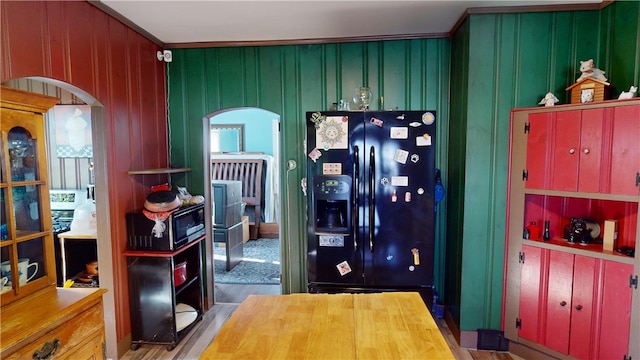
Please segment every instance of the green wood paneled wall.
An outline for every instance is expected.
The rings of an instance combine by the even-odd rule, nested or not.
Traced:
[[[350,98],[355,86],[368,85],[373,89],[374,97],[384,96],[384,108],[435,109],[439,116],[437,165],[442,169],[448,195],[438,215],[436,274],[436,285],[461,329],[471,331],[481,328],[500,329],[503,281],[506,191],[509,131],[509,113],[512,108],[536,106],[545,93],[552,90],[563,104],[568,100],[565,90],[578,76],[579,60],[594,59],[598,67],[606,71],[616,93],[640,82],[640,2],[617,1],[600,11],[572,11],[543,13],[471,15],[450,39],[435,39],[312,45],[191,49],[174,49],[174,61],[167,66],[170,127],[171,160],[193,168],[186,182],[195,193],[203,190],[201,129],[203,116],[218,110],[242,106],[259,107],[280,114],[282,123],[282,162],[292,158],[302,165],[307,159],[303,148],[305,111],[326,109],[341,98]],[[283,214],[282,234],[284,238],[283,269],[285,277],[284,291],[305,291],[304,198],[299,186],[305,166],[299,166],[292,174],[281,173]],[[381,105],[376,101],[371,107],[376,110]],[[284,205],[290,205],[288,214]]]
[[[186,183],[192,193],[202,193],[204,186],[202,150],[202,117],[222,109],[245,106],[262,108],[281,115],[281,164],[292,158],[300,165],[287,176],[285,166],[281,167],[282,221],[280,234],[283,239],[283,291],[288,292],[306,291],[305,212],[306,200],[300,188],[300,181],[305,175],[306,152],[304,148],[306,111],[327,110],[331,104],[342,98],[351,98],[355,88],[364,85],[371,86],[375,98],[384,97],[384,106],[410,110],[435,109],[439,119],[437,138],[437,166],[441,168],[445,183],[447,175],[446,163],[448,142],[450,40],[445,38],[436,39],[406,40],[331,44],[222,48],[173,49],[173,62],[167,65],[170,130],[170,153],[172,162],[191,167],[193,171],[186,175]],[[444,281],[444,256],[446,204],[441,204],[438,216],[436,272],[436,288],[442,288]],[[371,109],[380,109],[380,101],[372,101]]]
[[[579,61],[593,58],[597,67],[605,70],[610,82],[619,89],[612,90],[614,96],[631,85],[640,83],[640,2],[617,1],[600,11],[572,11],[543,13],[471,15],[452,38],[452,89],[449,149],[448,226],[446,280],[446,297],[450,303],[449,307],[462,330],[473,331],[480,328],[500,329],[503,281],[506,196],[510,110],[516,107],[535,107],[544,94],[551,91],[565,104],[569,101],[565,88],[573,84],[579,75]]]

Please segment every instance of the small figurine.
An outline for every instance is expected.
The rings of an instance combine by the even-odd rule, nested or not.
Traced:
[[[590,59],[586,61],[580,61],[581,65],[580,66],[581,76],[575,81],[578,82],[582,80],[582,79],[590,77],[599,80],[607,82],[607,78],[604,76],[605,72],[595,67],[593,60],[594,59]]]
[[[630,91],[624,91],[620,94],[618,99],[630,99],[634,97],[638,89],[637,87],[632,85],[629,90]]]
[[[545,96],[538,104],[542,105],[543,103],[545,106],[554,106],[555,103],[559,102],[559,101],[555,95],[551,92],[548,92]]]

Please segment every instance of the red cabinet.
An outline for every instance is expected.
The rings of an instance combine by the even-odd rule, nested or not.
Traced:
[[[543,260],[543,249],[535,247],[523,246],[523,253],[527,260],[522,262],[520,283],[521,287],[519,306],[520,311],[518,336],[536,342],[541,342],[541,335],[542,323],[541,308],[542,290]]]
[[[626,256],[614,250],[604,250],[602,243],[605,220],[617,220],[617,238],[614,248],[624,246],[637,251],[640,233],[638,218],[640,186],[640,99],[557,106],[549,108],[516,109],[512,111],[507,213],[505,290],[503,314],[504,331],[513,348],[524,351],[520,355],[525,358],[626,359],[640,357],[640,294],[637,285],[640,268],[640,256]],[[584,218],[600,227],[599,236],[574,242],[565,240],[565,228],[573,218]],[[527,237],[525,229],[532,221],[540,225],[549,223],[549,240]]]
[[[634,270],[632,265],[623,264],[612,262],[605,262],[602,277],[602,294],[599,299],[603,313],[599,320],[597,339],[598,339],[597,354],[596,358],[603,359],[623,359],[627,352],[630,336],[630,325],[632,297],[634,289],[629,282]],[[638,321],[634,322],[636,328],[638,325]],[[638,342],[636,338],[633,342]]]
[[[635,139],[640,138],[640,128],[637,123],[640,118],[640,106],[624,106],[611,108],[595,108],[535,113],[529,115],[525,128],[528,133],[525,175],[527,179],[525,186],[529,189],[547,189],[552,190],[635,195],[639,193],[636,181],[640,167],[640,147]]]
[[[590,350],[592,323],[592,318],[594,314],[593,304],[594,296],[593,291],[596,272],[596,259],[558,251],[551,251],[549,266],[549,283],[547,297],[546,329],[545,346],[580,359],[591,359]]]
[[[521,288],[519,300],[518,337],[544,346],[550,349],[577,359],[623,359],[629,345],[630,325],[630,313],[633,289],[629,285],[629,278],[633,273],[633,266],[605,260],[532,246],[522,245],[521,268]]]
[[[639,195],[638,181],[640,181],[640,105],[634,106],[625,106],[606,109],[607,118],[613,118],[611,142],[605,145],[611,148],[610,164],[608,168],[611,168],[610,179],[610,187],[608,192],[612,194],[620,194]]]

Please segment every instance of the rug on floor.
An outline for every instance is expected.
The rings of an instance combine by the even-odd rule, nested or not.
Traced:
[[[226,262],[225,249],[222,247],[214,247],[214,280],[216,283],[237,284],[279,284],[281,268],[280,261],[280,244],[279,239],[258,239],[249,241],[243,245],[243,260],[230,271],[226,272]]]

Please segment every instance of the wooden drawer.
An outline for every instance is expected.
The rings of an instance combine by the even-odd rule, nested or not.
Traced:
[[[96,354],[95,348],[99,349],[97,354],[99,358],[103,358],[102,351],[102,344],[97,344],[97,341],[104,342],[103,312],[102,303],[93,306],[67,322],[61,325],[9,355],[6,359],[19,359],[32,358],[34,353],[41,350],[46,343],[53,343],[57,338],[59,342],[58,348],[52,358],[59,359],[71,358],[75,359],[96,358],[88,354]]]
[[[105,339],[103,333],[96,333],[96,335],[83,345],[76,349],[71,353],[65,354],[64,357],[69,359],[78,360],[87,360],[104,359],[105,357],[104,349]]]

